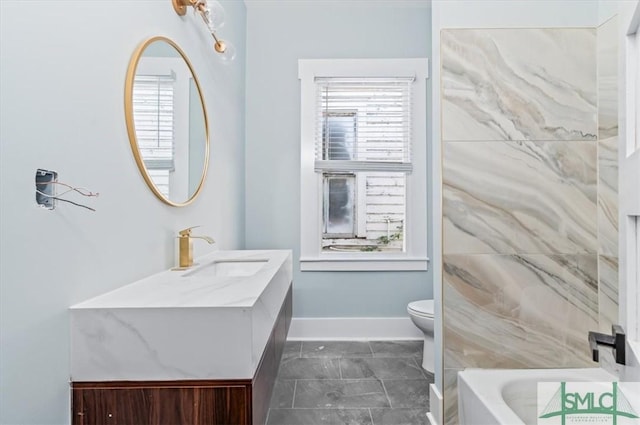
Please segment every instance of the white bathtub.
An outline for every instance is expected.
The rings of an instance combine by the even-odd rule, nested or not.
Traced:
[[[600,368],[588,368],[584,369],[468,369],[458,373],[458,403],[459,421],[461,425],[523,425],[537,424],[537,382],[556,382],[560,381],[575,382],[588,381],[609,382],[619,380],[615,376]]]

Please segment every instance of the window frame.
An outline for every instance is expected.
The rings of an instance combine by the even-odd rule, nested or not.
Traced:
[[[147,169],[168,171],[169,186],[168,192],[173,197],[185,199],[190,198],[185,191],[189,189],[189,173],[176,173],[176,169],[189,170],[189,143],[176,143],[176,140],[189,139],[189,116],[190,80],[193,79],[191,71],[182,57],[143,57],[138,63],[135,73],[147,76],[167,76],[171,75],[174,79],[173,84],[173,141],[172,168],[151,167]]]
[[[427,98],[428,58],[407,58],[403,59],[302,59],[298,61],[298,74],[301,85],[301,228],[300,271],[424,271],[428,269],[427,242]],[[323,174],[314,171],[315,157],[316,78],[322,77],[364,78],[387,77],[413,77],[411,101],[411,152],[413,168],[406,176],[405,252],[323,252],[321,248],[323,229]]]
[[[357,183],[357,176],[355,173],[343,172],[322,172],[323,182],[323,228],[322,239],[335,239],[354,238],[357,236],[358,228],[357,206],[358,202]],[[339,178],[345,179],[352,178],[353,182],[353,195],[351,196],[352,202],[351,213],[352,211],[353,233],[331,233],[326,230],[327,221],[327,217],[329,214],[329,203],[328,198],[330,198],[330,185],[329,181],[335,179],[341,179]]]

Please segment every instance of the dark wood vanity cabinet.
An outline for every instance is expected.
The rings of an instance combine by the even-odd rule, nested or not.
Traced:
[[[77,425],[179,425],[260,425],[265,424],[269,403],[292,316],[292,294],[290,286],[255,375],[252,380],[205,380],[165,381],[72,382],[72,424]]]
[[[185,381],[183,382],[122,382],[100,383],[73,383],[73,423],[86,425],[115,424],[164,424],[168,425],[185,424],[250,424],[252,416],[248,408],[251,404],[251,382],[243,384],[232,381],[227,383],[216,381]]]

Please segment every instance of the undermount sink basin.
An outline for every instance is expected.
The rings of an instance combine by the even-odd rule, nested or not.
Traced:
[[[197,276],[199,277],[214,276],[246,277],[254,275],[256,273],[269,261],[265,259],[236,260],[230,259],[232,260],[217,260],[205,265],[203,265],[193,270],[182,275],[184,277]]]

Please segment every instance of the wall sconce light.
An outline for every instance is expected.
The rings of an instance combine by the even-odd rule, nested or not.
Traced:
[[[229,42],[221,39],[216,35],[216,31],[220,29],[224,24],[225,14],[224,9],[220,3],[216,0],[171,0],[174,9],[178,15],[182,16],[186,14],[188,6],[194,7],[194,13],[199,14],[205,23],[215,42],[214,49],[221,54],[221,58],[225,61],[232,61],[235,57],[236,51],[234,46]]]

